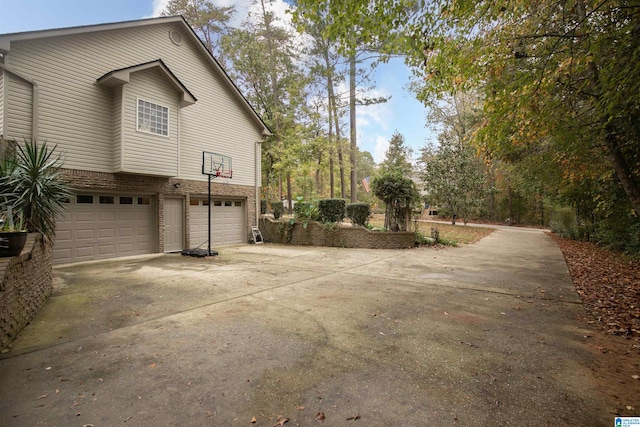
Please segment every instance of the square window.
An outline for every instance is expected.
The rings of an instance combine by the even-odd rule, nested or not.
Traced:
[[[156,104],[141,99],[137,99],[137,130],[163,136],[168,136],[169,125],[168,121],[169,115],[169,111],[168,107]]]

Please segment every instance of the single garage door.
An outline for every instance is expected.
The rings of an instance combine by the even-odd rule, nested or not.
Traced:
[[[212,240],[211,245],[215,246],[246,243],[247,239],[246,231],[245,212],[245,204],[243,200],[224,199],[212,198],[212,229],[211,227]],[[208,200],[201,198],[190,198],[189,226],[189,230],[191,246],[195,248],[199,246],[203,248],[207,248],[208,232],[207,222],[208,218]]]
[[[65,263],[143,254],[155,252],[155,200],[152,196],[93,194],[78,194],[72,198],[65,212],[56,222],[56,236],[53,251],[53,259],[55,263]]]

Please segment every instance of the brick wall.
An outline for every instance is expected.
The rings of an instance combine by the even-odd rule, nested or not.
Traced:
[[[65,178],[71,187],[77,190],[82,190],[99,192],[130,193],[137,193],[152,194],[156,196],[156,216],[158,243],[157,252],[164,252],[164,197],[185,197],[185,229],[186,247],[190,247],[189,234],[189,203],[190,197],[208,195],[208,182],[139,175],[119,174],[66,169],[64,173]],[[214,179],[211,185],[211,191],[212,197],[226,197],[245,200],[246,236],[247,242],[250,237],[250,226],[255,224],[255,186],[244,186],[221,182]]]
[[[265,242],[284,243],[295,245],[324,246],[356,248],[383,249],[401,249],[414,247],[415,236],[414,232],[389,232],[371,231],[363,227],[341,226],[330,228],[316,222],[309,222],[305,230],[302,223],[297,223],[292,226],[287,222],[275,221],[267,217],[263,217],[260,226]]]
[[[33,318],[51,295],[53,280],[51,257],[52,252],[51,245],[45,244],[40,233],[29,233],[25,247],[19,256],[7,258],[0,258],[0,349],[4,349]]]

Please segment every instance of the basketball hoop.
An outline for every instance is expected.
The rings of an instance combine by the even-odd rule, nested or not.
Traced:
[[[232,160],[230,156],[227,156],[205,151],[203,153],[202,170],[202,174],[204,174],[214,178],[232,178],[233,173],[232,166]]]

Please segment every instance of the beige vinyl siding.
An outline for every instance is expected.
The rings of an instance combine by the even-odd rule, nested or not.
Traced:
[[[4,71],[0,69],[0,139],[4,134],[4,113],[5,115],[4,106]]]
[[[178,93],[169,83],[158,68],[152,68],[131,74],[130,83],[124,86],[123,97],[123,103],[122,172],[169,176],[178,176],[178,152],[177,127]],[[169,125],[168,136],[158,135],[137,130],[137,105],[139,99],[169,108]]]
[[[201,173],[202,151],[211,151],[231,156],[233,160],[234,175],[231,183],[242,185],[253,185],[255,180],[255,142],[261,138],[261,129],[239,99],[233,94],[222,76],[213,67],[202,51],[186,36],[185,29],[180,23],[164,23],[141,27],[35,40],[13,42],[11,51],[6,57],[7,65],[24,72],[40,84],[41,113],[40,120],[40,137],[58,146],[65,155],[65,167],[108,172],[113,172],[114,145],[113,138],[113,94],[111,89],[97,86],[96,79],[110,71],[159,59],[163,60],[167,66],[197,99],[196,103],[180,110],[180,150],[178,170],[181,178],[207,180]],[[173,45],[168,34],[173,28],[183,33],[185,42],[180,46]]]
[[[123,117],[122,113],[123,105],[123,98],[122,93],[123,91],[121,87],[113,88],[113,166],[113,170],[116,171],[121,170],[122,166],[122,142],[123,137],[122,132],[122,125]]]
[[[5,117],[6,123],[4,123],[6,133],[5,138],[10,139],[14,139],[20,141],[24,139],[30,139],[32,135],[33,103],[32,105],[33,95],[33,88],[31,84],[17,77],[10,73],[5,73],[6,80],[5,89],[7,91],[6,98],[7,107]]]

